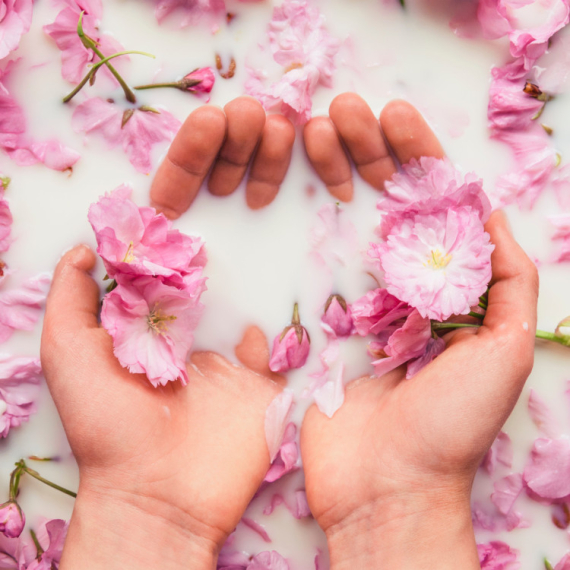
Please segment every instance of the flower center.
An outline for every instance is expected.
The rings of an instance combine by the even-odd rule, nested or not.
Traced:
[[[430,266],[434,269],[442,269],[446,267],[450,262],[452,258],[452,254],[444,254],[438,249],[434,250],[431,250],[431,256],[427,258],[426,266]]]
[[[286,68],[285,69],[285,73],[287,73],[292,70],[297,69],[303,68],[303,64],[301,63],[294,63],[292,64]]]
[[[156,305],[147,318],[147,322],[150,330],[159,335],[165,334],[168,330],[168,322],[173,321],[177,319],[177,317],[172,315],[170,316],[165,315]]]
[[[134,246],[132,240],[129,245],[126,253],[122,262],[131,263],[136,260],[134,253]]]

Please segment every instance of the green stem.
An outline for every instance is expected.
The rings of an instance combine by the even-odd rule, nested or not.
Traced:
[[[101,60],[105,60],[105,56],[97,47],[96,42],[87,36],[83,31],[82,24],[83,12],[81,12],[78,23],[77,30],[78,35],[85,47],[92,50]],[[120,75],[112,65],[108,62],[104,63],[123,89],[127,102],[136,103],[136,97]]]
[[[146,56],[154,59],[156,57],[153,55],[145,52],[133,50],[116,53],[104,58],[92,66],[87,74],[71,93],[66,96],[63,100],[64,104],[65,103],[69,102],[85,85],[95,74],[100,67],[105,64],[110,60],[117,57],[125,55],[133,54],[137,54]]]
[[[21,467],[16,467],[12,472],[10,476],[9,491],[9,500],[15,500],[17,497],[19,487],[19,483],[21,476]]]
[[[553,342],[560,344],[564,346],[570,346],[570,337],[566,336],[559,336],[554,333],[549,332],[540,330],[536,330],[536,338],[547,340]]]
[[[137,86],[134,87],[135,90],[145,90],[159,88],[173,88],[180,89],[180,83],[174,82],[176,83],[162,83],[152,84]]]
[[[37,559],[39,559],[44,552],[44,551],[40,544],[34,531],[30,529],[30,533],[35,546],[37,551]]]
[[[454,323],[446,323],[432,322],[432,330],[444,330],[448,329],[450,330],[462,328],[477,328],[483,326],[480,324]]]
[[[26,466],[24,459],[17,463],[20,470],[26,473],[41,482],[63,493],[75,498],[78,497],[76,493],[58,485],[46,479],[41,476],[35,471]]]
[[[472,317],[480,319],[484,319],[485,314],[484,316],[483,314],[472,311],[470,311],[468,315]]]

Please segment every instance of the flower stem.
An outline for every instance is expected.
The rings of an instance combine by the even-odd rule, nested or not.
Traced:
[[[83,44],[88,49],[90,49],[102,60],[106,59],[104,55],[97,47],[97,43],[85,34],[82,27],[82,20],[84,12],[82,11],[79,18],[77,29],[77,33]],[[123,79],[113,66],[108,61],[104,63],[123,89],[126,99],[132,103],[136,103],[136,97]]]
[[[17,467],[16,471],[24,472],[46,485],[51,487],[63,493],[75,498],[78,497],[76,493],[58,485],[46,479],[39,475],[36,471],[29,468],[23,459],[16,463]]]
[[[553,342],[560,344],[564,346],[570,346],[570,337],[565,335],[559,336],[554,333],[549,332],[540,330],[536,330],[536,338],[547,340]]]
[[[44,551],[40,544],[35,532],[32,530],[30,530],[30,533],[35,546],[37,551],[37,555],[36,559],[39,560]]]
[[[91,67],[91,68],[87,74],[71,93],[68,94],[63,100],[64,104],[68,102],[85,86],[85,84],[93,78],[99,68],[110,60],[117,57],[125,55],[133,54],[137,54],[146,56],[154,59],[156,57],[153,55],[145,52],[133,50],[116,53],[102,59]]]
[[[484,319],[485,314],[484,316],[483,314],[472,311],[470,311],[468,315],[469,316],[480,319]]]
[[[477,328],[482,326],[481,324],[455,323],[448,323],[432,322],[432,330],[450,330],[462,328],[472,328],[476,327]]]
[[[135,90],[145,90],[159,88],[173,88],[180,89],[180,83],[174,82],[172,83],[160,83],[152,84],[137,86],[134,87]]]

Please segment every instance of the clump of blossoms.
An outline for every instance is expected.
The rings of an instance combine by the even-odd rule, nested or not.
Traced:
[[[99,251],[105,265],[108,277],[115,281],[104,299],[101,317],[102,325],[113,338],[115,354],[122,365],[134,373],[144,373],[155,387],[179,379],[183,384],[187,384],[186,360],[193,342],[193,333],[204,310],[199,298],[205,289],[205,279],[202,274],[206,259],[201,239],[184,235],[171,228],[171,222],[152,208],[139,208],[130,200],[131,188],[122,186],[92,205],[89,211],[89,220],[95,232]]]
[[[331,88],[333,74],[336,68],[335,58],[341,43],[329,34],[325,26],[325,19],[318,9],[310,6],[307,2],[295,0],[286,0],[280,7],[275,8],[268,30],[269,45],[274,59],[283,69],[283,76],[271,85],[266,85],[266,75],[262,70],[248,69],[250,76],[245,85],[246,92],[259,100],[266,109],[278,109],[297,124],[304,124],[311,118],[312,96],[319,84]]]

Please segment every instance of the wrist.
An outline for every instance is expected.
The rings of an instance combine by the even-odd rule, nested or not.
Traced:
[[[480,570],[473,530],[469,497],[437,496],[434,492],[433,496],[420,497],[409,494],[392,498],[388,503],[366,505],[341,522],[325,530],[329,547],[332,570],[351,570],[355,568],[397,568],[401,570],[455,570],[459,568],[466,570]]]
[[[157,504],[154,500],[102,489],[80,486],[68,532],[61,563],[60,570],[73,570],[77,568],[84,570],[123,570],[135,569],[187,570],[190,559],[192,568],[198,570],[215,570],[220,544],[185,513],[177,511],[175,507]]]

